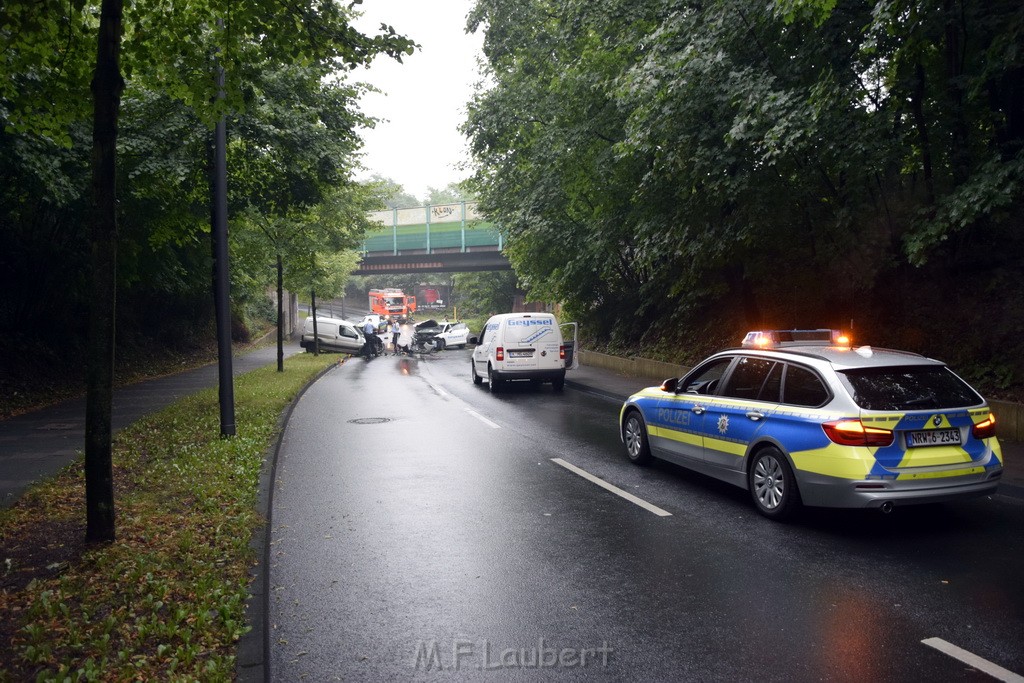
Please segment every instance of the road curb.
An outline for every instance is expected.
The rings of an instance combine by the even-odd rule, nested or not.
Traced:
[[[277,436],[264,461],[259,480],[257,509],[265,521],[263,527],[255,532],[249,544],[257,559],[249,571],[250,583],[249,598],[246,604],[246,620],[251,629],[239,639],[236,657],[236,680],[251,683],[269,683],[271,679],[269,655],[270,651],[270,562],[273,492],[279,454],[287,426],[294,409],[307,390],[328,373],[339,367],[341,363],[330,365],[316,375],[299,391],[279,417]]]

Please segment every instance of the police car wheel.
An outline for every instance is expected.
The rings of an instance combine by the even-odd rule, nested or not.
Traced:
[[[475,362],[471,359],[471,372],[472,380],[475,385],[480,385],[482,382],[482,377],[477,374],[475,367]]]
[[[790,517],[800,507],[800,499],[793,473],[784,454],[774,447],[767,447],[760,450],[752,456],[752,460],[748,474],[749,489],[754,503],[759,513],[767,517],[778,520]]]
[[[441,350],[445,349],[446,345],[446,341],[443,339],[435,339],[434,343],[436,347],[437,350]]]
[[[626,447],[627,456],[632,463],[639,465],[644,465],[650,462],[651,456],[647,434],[646,426],[638,411],[634,410],[627,415],[623,428],[623,436]]]

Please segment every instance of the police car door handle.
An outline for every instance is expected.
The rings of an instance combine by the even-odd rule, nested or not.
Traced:
[[[696,405],[691,408],[692,412],[698,415],[702,415],[705,411],[705,407],[698,405]]]
[[[747,417],[753,421],[758,421],[764,418],[766,416],[762,413],[757,411],[750,411],[746,413]]]

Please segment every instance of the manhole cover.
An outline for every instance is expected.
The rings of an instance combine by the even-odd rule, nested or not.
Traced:
[[[370,418],[361,418],[350,420],[349,419],[349,423],[356,424],[380,424],[390,422],[390,418],[378,417],[372,417]]]

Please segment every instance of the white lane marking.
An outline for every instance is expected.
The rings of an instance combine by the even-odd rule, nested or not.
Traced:
[[[565,461],[560,458],[552,458],[551,461],[559,465],[597,485],[661,517],[672,516],[670,513],[611,484],[570,463]]]
[[[500,425],[490,420],[476,412],[472,410],[467,408],[466,412],[479,420],[490,427],[494,429],[501,429]]]
[[[1009,683],[1024,683],[1024,677],[997,665],[974,654],[937,637],[933,637],[920,641],[926,645],[932,647],[962,662],[999,680]]]

